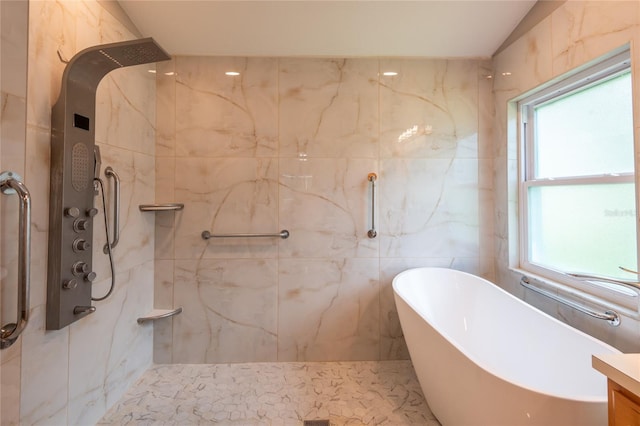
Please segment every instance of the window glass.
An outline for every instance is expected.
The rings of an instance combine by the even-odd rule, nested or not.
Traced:
[[[635,189],[633,183],[615,184],[568,185],[536,186],[529,188],[529,253],[531,262],[558,271],[580,273],[588,273],[630,279],[629,275],[619,270],[619,266],[634,268],[636,263]]]
[[[633,173],[633,126],[631,88],[631,72],[626,72],[619,76],[535,107],[535,178],[595,175],[611,173]]]

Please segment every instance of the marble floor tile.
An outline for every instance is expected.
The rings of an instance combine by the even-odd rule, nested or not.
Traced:
[[[190,425],[203,424],[240,425],[281,425],[302,426],[303,420],[330,419],[331,426],[354,425],[386,425],[390,426],[411,425],[440,426],[425,401],[410,361],[363,361],[359,362],[308,362],[221,364],[189,364],[155,365],[108,411],[98,425]]]

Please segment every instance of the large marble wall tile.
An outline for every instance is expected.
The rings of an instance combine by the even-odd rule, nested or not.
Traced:
[[[377,161],[362,159],[280,159],[280,226],[291,231],[291,236],[280,244],[280,257],[371,257],[378,256],[378,240],[368,238],[367,233],[371,226],[371,195],[370,184],[367,179],[368,173],[377,171]]]
[[[72,2],[60,0],[52,1],[29,1],[29,47],[28,98],[27,109],[28,123],[46,129],[50,129],[51,119],[51,109],[58,97],[60,90],[62,75],[66,65],[58,56],[58,50],[65,60],[70,60],[76,52],[76,9],[81,6]]]
[[[123,271],[150,260],[154,259],[154,246],[153,241],[155,230],[155,215],[143,212],[138,209],[140,204],[153,202],[155,187],[155,162],[152,156],[133,152],[105,145],[100,145],[102,156],[102,171],[109,165],[113,168],[119,176],[121,182],[120,195],[120,239],[118,245],[113,249],[113,253],[117,271]],[[95,205],[99,212],[94,219],[94,237],[93,254],[94,270],[98,275],[99,280],[111,275],[107,256],[102,252],[106,241],[101,193],[95,200]],[[101,177],[104,182],[108,209],[107,214],[109,219],[110,241],[113,241],[113,180],[105,177],[103,172]]]
[[[10,426],[16,426],[20,424],[20,390],[21,382],[20,378],[21,372],[21,339],[8,348],[0,351],[0,424]]]
[[[46,310],[44,305],[32,306],[30,321],[22,336],[21,390],[20,407],[20,418],[21,424],[38,424],[49,425],[68,424],[67,416],[69,361],[69,328],[56,331],[45,331],[45,324]]]
[[[379,328],[379,318],[378,259],[337,259],[280,259],[279,283],[278,336],[278,361],[376,360],[380,357]]]
[[[180,215],[181,212],[168,211],[153,214],[155,217],[155,259],[173,259],[174,255],[174,235],[176,215]],[[155,203],[171,203],[180,201],[175,199],[175,157],[162,157],[156,156],[156,164],[155,168],[156,176],[156,186]],[[158,139],[162,139],[159,135]]]
[[[176,156],[219,157],[253,157],[276,156],[278,144],[277,93],[277,59],[268,58],[176,57]],[[229,71],[240,72],[237,76],[224,75]]]
[[[532,29],[494,58],[494,90],[498,93],[517,89],[516,96],[549,80],[553,77],[551,46],[552,42],[551,35],[551,17],[547,17]]]
[[[176,91],[175,60],[161,62],[156,64],[156,155],[159,157],[174,157],[176,147],[175,143],[176,131]]]
[[[478,255],[480,247],[479,213],[486,206],[481,206],[481,190],[478,185],[479,175],[484,160],[458,159],[419,159],[399,160],[382,160],[381,165],[380,192],[380,251],[382,257],[473,257]]]
[[[380,87],[380,154],[382,158],[395,157],[418,158],[478,158],[478,62],[474,60],[416,60],[382,59],[380,65],[381,72],[391,71],[399,73],[395,76],[381,76]]]
[[[151,311],[153,302],[149,295],[153,293],[153,262],[149,261],[139,266],[117,274],[116,286],[111,296],[104,301],[95,303],[96,312],[70,326],[69,353],[69,424],[95,424],[105,412],[120,396],[152,363],[152,324],[138,325],[136,319]]]
[[[109,73],[99,84],[96,97],[95,136],[97,142],[107,145],[150,155],[155,155],[155,125],[156,121],[155,94],[155,75],[147,70],[156,68],[154,64],[128,67],[115,70]]]
[[[570,1],[551,15],[552,26],[551,30],[552,40],[551,52],[553,60],[553,67],[554,75],[559,75],[570,70],[626,44],[637,37],[637,29],[639,24],[640,4],[636,1]]]
[[[3,64],[0,76],[1,80],[0,87],[3,93],[11,94],[12,96],[24,99],[26,95],[27,74],[26,72],[28,48],[28,32],[27,28],[29,11],[28,2],[24,1],[11,1],[3,2],[0,6],[0,17],[1,21],[0,30],[0,40],[1,46],[0,57]],[[24,124],[24,118],[14,123],[20,123]]]
[[[1,110],[0,119],[0,139],[2,147],[2,156],[0,163],[4,170],[10,170],[20,174],[24,173],[25,154],[24,150],[26,135],[26,99],[4,91],[0,92],[0,106]]]
[[[371,59],[281,59],[279,76],[280,144],[280,155],[284,157],[321,157],[376,158],[378,154],[378,61]]]
[[[171,309],[179,307],[174,305],[173,300],[174,276],[174,260],[162,260],[156,259],[154,263],[155,268],[154,277],[154,302],[153,307],[157,309]],[[163,364],[172,362],[173,318],[168,318],[161,321],[154,322],[153,327],[154,331],[153,340],[153,345],[154,363],[158,363]]]
[[[278,297],[276,260],[228,259],[224,260],[180,260],[175,263],[174,305],[184,307],[184,311],[173,319],[173,363],[214,363],[275,361],[277,356],[277,311]]]
[[[194,158],[177,158],[176,160],[176,198],[185,204],[185,209],[176,215],[175,242],[175,258],[187,259],[200,258],[276,257],[277,253],[277,241],[273,239],[257,239],[235,238],[202,240],[201,231],[208,230],[213,234],[278,232],[278,210],[277,159],[230,158],[222,159]]]

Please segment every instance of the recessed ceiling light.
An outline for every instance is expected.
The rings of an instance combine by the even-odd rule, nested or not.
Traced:
[[[502,74],[501,72],[502,76],[509,76],[513,74],[510,72],[502,72]]]
[[[225,75],[230,76],[239,76],[240,74],[239,72],[233,71],[229,71],[225,72]]]
[[[384,74],[382,75],[387,76],[394,76],[398,75],[398,73],[394,71],[387,71],[382,73]]]
[[[155,75],[156,71],[157,70],[151,69],[147,71],[150,73],[154,73]]]

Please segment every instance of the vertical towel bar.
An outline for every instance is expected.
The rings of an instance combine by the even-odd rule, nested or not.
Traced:
[[[120,204],[120,179],[118,175],[112,167],[106,167],[104,172],[106,177],[113,178],[114,182],[113,203],[113,239],[111,243],[111,249],[115,248],[119,241],[119,226]],[[103,249],[104,254],[108,253],[108,249],[106,243]]]
[[[375,183],[378,176],[374,173],[369,173],[367,178],[371,185],[371,229],[367,233],[368,237],[372,239],[377,236],[377,232],[375,228]]]

